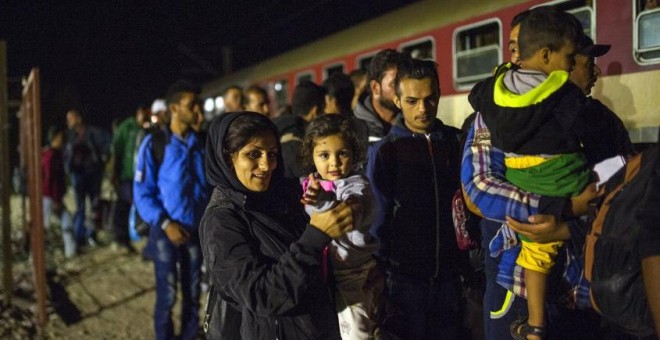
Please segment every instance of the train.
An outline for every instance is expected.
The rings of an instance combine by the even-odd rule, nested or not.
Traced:
[[[494,1],[472,0],[429,0],[414,3],[284,53],[233,73],[210,81],[203,86],[202,97],[213,103],[230,83],[245,86],[256,84],[266,88],[271,100],[271,112],[290,101],[294,88],[300,81],[307,80],[322,83],[332,71],[348,73],[359,68],[366,69],[372,57],[382,49],[393,48],[418,58],[432,59],[438,64],[442,96],[439,103],[437,116],[447,124],[460,127],[464,119],[473,111],[466,98],[473,85],[489,76],[494,67],[509,60],[508,41],[511,20],[519,12],[539,6],[556,6],[576,16],[582,24],[585,32],[598,44],[611,44],[610,52],[596,60],[602,74],[592,91],[592,96],[610,107],[623,121],[634,143],[654,143],[658,141],[660,118],[660,8],[645,8],[645,0],[502,0]]]

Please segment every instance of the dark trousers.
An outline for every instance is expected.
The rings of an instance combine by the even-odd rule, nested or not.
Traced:
[[[434,282],[425,281],[389,273],[386,283],[387,297],[391,303],[399,309],[399,316],[393,329],[388,329],[384,326],[385,330],[398,335],[404,339],[462,339],[460,332],[462,321],[460,306],[461,292],[458,275],[447,272]]]
[[[122,180],[117,189],[117,201],[115,205],[114,226],[115,240],[118,244],[126,246],[129,244],[129,220],[130,210],[133,198],[132,191],[132,186],[133,184],[131,180]]]
[[[86,199],[90,200],[94,214],[99,214],[99,201],[101,181],[101,172],[97,174],[91,173],[72,174],[71,179],[75,194],[76,206],[76,211],[74,217],[74,237],[78,245],[84,245],[87,239],[95,237],[95,226],[86,226]]]

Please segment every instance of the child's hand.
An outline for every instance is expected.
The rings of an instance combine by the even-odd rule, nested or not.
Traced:
[[[305,205],[315,205],[317,201],[318,196],[321,189],[318,181],[312,173],[308,176],[309,180],[307,188],[300,202]]]

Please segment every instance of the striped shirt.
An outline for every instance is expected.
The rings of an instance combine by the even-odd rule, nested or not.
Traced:
[[[506,167],[504,161],[505,153],[490,144],[490,132],[482,119],[481,114],[477,113],[474,123],[468,133],[464,149],[461,172],[461,182],[468,199],[466,203],[471,210],[485,218],[504,223],[506,215],[520,221],[527,221],[529,216],[542,213],[538,207],[542,196],[526,192],[507,182],[505,177]],[[488,253],[492,257],[501,257],[498,269],[497,283],[521,297],[526,297],[524,270],[514,262],[520,251],[520,245],[513,231],[504,225],[500,229],[489,243]],[[584,278],[582,267],[576,256],[564,246],[561,251],[567,252],[563,275],[564,280],[568,283],[569,288],[566,292],[564,301],[567,305],[579,308],[586,308],[590,307],[588,284]]]

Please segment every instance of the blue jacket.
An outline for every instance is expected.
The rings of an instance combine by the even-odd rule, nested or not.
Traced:
[[[440,120],[436,120],[433,130],[428,136],[412,132],[405,127],[400,115],[388,135],[369,149],[367,174],[380,207],[371,230],[372,235],[380,240],[379,259],[392,273],[422,280],[440,278],[447,269],[455,266],[458,252],[451,214],[451,199],[459,187],[459,159],[458,130],[443,124]]]
[[[158,165],[153,157],[152,146],[152,134],[145,137],[139,149],[137,163],[133,185],[134,193],[134,201],[141,218],[151,226],[160,231],[162,223],[167,219],[178,222],[187,229],[192,230],[196,229],[208,203],[209,195],[204,168],[204,147],[195,134],[191,132],[185,140],[178,136],[168,131],[162,164]]]

